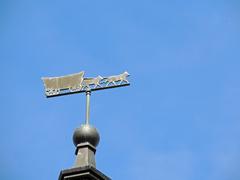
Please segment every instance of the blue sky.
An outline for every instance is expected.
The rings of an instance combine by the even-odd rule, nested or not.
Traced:
[[[199,1],[155,0],[88,1],[84,0],[0,0],[0,70],[1,79],[0,110],[1,114],[0,137],[0,179],[9,180],[19,179],[28,180],[58,179],[59,171],[73,166],[75,159],[72,137],[74,129],[84,122],[85,112],[85,98],[83,94],[48,99],[44,98],[44,90],[40,77],[45,76],[55,76],[78,72],[84,70],[87,76],[107,76],[121,73],[126,70],[131,74],[131,87],[94,92],[91,99],[91,123],[98,128],[101,138],[96,154],[97,168],[115,180],[129,179],[142,180],[239,180],[240,152],[240,78],[240,48],[240,16],[239,12],[240,4],[238,0],[203,0]]]

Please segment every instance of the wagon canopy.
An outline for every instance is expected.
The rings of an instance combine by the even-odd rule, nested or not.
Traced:
[[[85,71],[81,71],[81,72],[64,76],[56,77],[43,77],[42,79],[44,83],[46,93],[48,94],[51,91],[58,92],[62,90],[67,90],[69,89],[70,91],[78,89],[81,89],[83,80],[84,72]]]

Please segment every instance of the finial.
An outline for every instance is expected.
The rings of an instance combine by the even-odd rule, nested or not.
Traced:
[[[79,144],[88,142],[89,143],[96,148],[100,140],[100,137],[98,132],[96,128],[88,124],[86,124],[82,125],[80,126],[82,127],[75,129],[73,136],[73,141],[75,146],[77,147],[78,143]]]

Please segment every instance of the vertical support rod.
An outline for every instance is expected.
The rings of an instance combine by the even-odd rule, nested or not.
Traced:
[[[88,126],[89,122],[90,110],[90,99],[91,91],[86,91],[86,122],[85,122]]]

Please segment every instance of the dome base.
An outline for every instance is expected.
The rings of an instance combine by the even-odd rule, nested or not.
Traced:
[[[87,143],[82,143],[77,145],[77,148],[75,153],[77,157],[76,158],[75,167],[82,167],[87,166],[96,167],[95,157],[95,153],[96,151],[95,147],[90,144],[91,143],[85,142]]]

